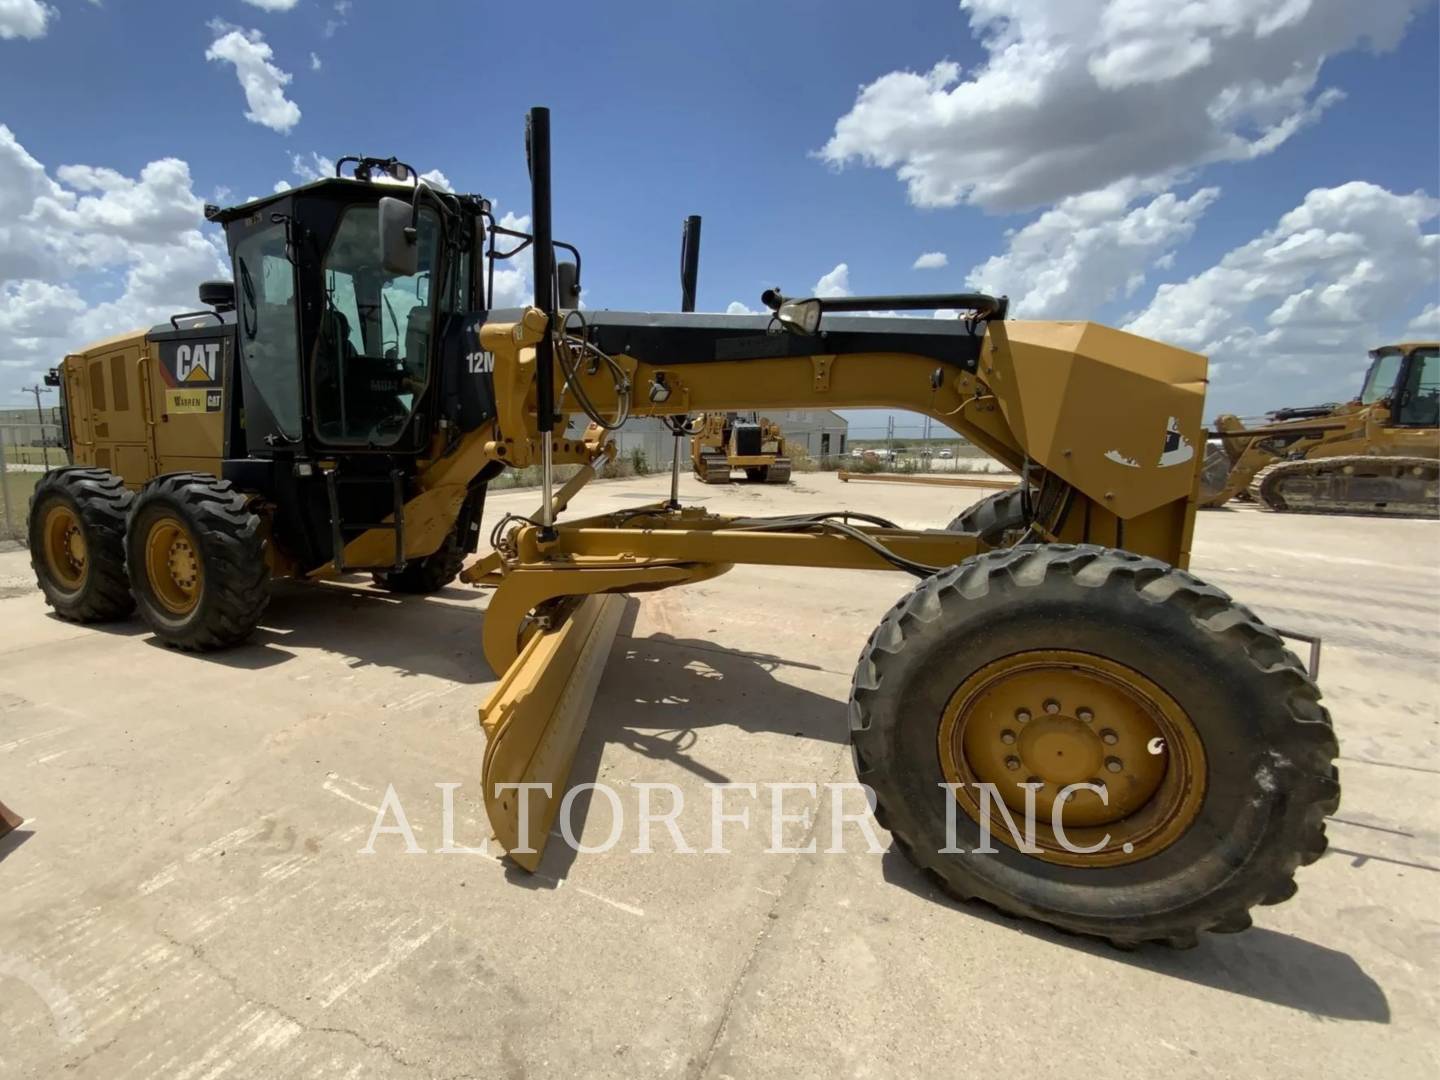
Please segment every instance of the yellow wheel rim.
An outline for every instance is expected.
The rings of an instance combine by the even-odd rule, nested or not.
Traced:
[[[49,575],[66,592],[78,591],[85,582],[88,560],[87,544],[77,513],[69,505],[57,504],[46,511],[42,525],[43,558]]]
[[[1205,791],[1206,766],[1203,745],[1187,714],[1169,694],[1131,668],[1092,654],[1057,650],[1033,650],[991,662],[963,682],[948,702],[939,726],[938,749],[943,773],[964,812],[979,823],[983,797],[977,785],[992,785],[1023,833],[1028,785],[1040,784],[1034,798],[1038,859],[1066,865],[1103,866],[1135,862],[1160,852],[1180,838],[1198,814]],[[1062,789],[1081,782],[1103,787],[1107,797],[1085,789],[1071,792],[1061,808],[1061,825],[1070,847],[1098,848],[1089,854],[1068,850],[1050,824]],[[993,838],[1015,848],[1016,844],[998,808],[985,800]]]
[[[203,568],[193,539],[188,529],[177,518],[166,516],[156,519],[149,527],[145,542],[145,562],[147,578],[152,594],[169,615],[182,616],[189,614],[197,605],[203,586]]]

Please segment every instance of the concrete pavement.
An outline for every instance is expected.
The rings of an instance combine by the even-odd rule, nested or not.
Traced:
[[[633,602],[612,653],[572,780],[677,785],[687,802],[676,822],[690,847],[710,847],[709,784],[757,782],[757,798],[730,792],[729,808],[750,807],[753,828],[726,830],[727,855],[684,854],[657,828],[651,855],[637,854],[636,798],[627,794],[618,842],[608,852],[578,855],[552,844],[538,876],[519,874],[491,855],[449,850],[483,843],[476,708],[492,680],[478,643],[486,593],[454,586],[431,598],[391,598],[361,581],[280,589],[251,645],[201,658],[157,647],[139,623],[80,628],[48,616],[22,551],[0,552],[0,797],[27,821],[0,844],[0,1076],[125,1078],[575,1076],[918,1076],[1083,1070],[1090,1076],[1432,1076],[1437,1069],[1440,712],[1434,680],[1440,653],[1440,523],[1275,516],[1246,508],[1202,514],[1193,569],[1279,626],[1325,637],[1321,684],[1341,738],[1344,801],[1330,827],[1331,853],[1301,874],[1293,901],[1256,912],[1256,928],[1180,953],[1150,947],[1128,954],[944,899],[894,850],[870,854],[852,827],[848,854],[828,854],[833,808],[824,788],[787,794],[784,847],[819,839],[817,854],[772,854],[770,781],[850,782],[845,705],[853,662],[874,624],[911,582],[902,574],[749,568]],[[984,492],[883,484],[841,485],[831,476],[798,473],[789,487],[685,485],[686,498],[725,512],[778,513],[846,506],[935,527]],[[665,476],[592,485],[574,505],[578,514],[664,498]],[[389,833],[360,855],[390,789],[424,855]],[[612,828],[610,806],[595,797],[577,815],[582,841],[599,846]],[[486,515],[533,509],[533,491],[492,496]],[[454,836],[445,840],[443,783],[452,787]]]

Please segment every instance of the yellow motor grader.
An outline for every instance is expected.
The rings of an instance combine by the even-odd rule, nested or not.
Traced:
[[[778,424],[752,413],[745,417],[732,411],[722,413],[705,413],[693,420],[691,439],[692,465],[695,476],[707,484],[730,483],[736,470],[743,470],[746,480],[769,483],[787,483],[791,473],[791,461],[785,454],[784,434]]]
[[[1273,511],[1365,514],[1395,516],[1440,516],[1440,342],[1398,343],[1374,349],[1360,394],[1350,402],[1276,410],[1266,416],[1267,423],[1251,426],[1230,414],[1217,416],[1202,471],[1201,508],[1217,508],[1240,496]]]
[[[1296,870],[1325,851],[1324,820],[1339,804],[1335,737],[1314,680],[1273,627],[1187,570],[1195,522],[1207,364],[1202,356],[1093,323],[1008,321],[1005,300],[980,294],[793,299],[771,289],[764,317],[581,309],[578,258],[558,262],[552,230],[548,111],[533,109],[527,125],[533,235],[499,228],[484,197],[437,192],[394,159],[342,159],[336,177],[208,215],[226,227],[235,280],[202,288],[209,310],[81,350],[60,366],[75,466],[46,475],[33,498],[29,530],[38,583],[60,616],[87,622],[139,612],[160,639],[185,650],[238,644],[257,623],[273,580],[370,572],[381,587],[423,592],[451,580],[476,543],[486,483],[504,468],[538,466],[544,479],[537,512],[496,521],[490,551],[460,576],[491,588],[481,643],[498,682],[480,712],[486,739],[481,775],[491,828],[521,868],[540,862],[626,595],[718,578],[737,564],[894,571],[914,579],[859,649],[847,710],[856,770],[899,849],[954,894],[1126,947],[1150,940],[1189,946],[1200,931],[1242,931],[1253,907],[1289,898]],[[772,518],[728,517],[667,501],[579,518],[566,513],[575,494],[615,452],[608,434],[630,417],[859,406],[913,410],[937,419],[1023,476],[1016,530],[915,530],[853,508]],[[490,309],[494,263],[528,245],[534,259],[535,303],[521,309]],[[962,310],[960,319],[843,317],[846,311]],[[583,438],[567,436],[569,416],[589,418]],[[581,466],[561,488],[553,480],[560,463]]]

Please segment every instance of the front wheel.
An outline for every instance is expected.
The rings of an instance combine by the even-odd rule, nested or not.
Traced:
[[[1249,908],[1286,899],[1294,892],[1293,872],[1325,850],[1324,818],[1338,807],[1337,745],[1318,690],[1278,635],[1221,591],[1157,560],[1093,546],[1023,545],[977,556],[923,582],[887,615],[870,639],[855,672],[851,700],[852,745],[859,778],[876,791],[877,815],[907,855],[957,897],[983,899],[1004,911],[1129,946],[1148,940],[1191,946],[1200,930],[1237,931],[1250,925]]]
[[[131,587],[141,613],[158,638],[170,646],[189,651],[209,651],[235,645],[246,639],[255,628],[269,600],[271,579],[261,518],[250,508],[248,499],[228,482],[208,474],[186,473],[158,477],[135,499],[126,540]]]

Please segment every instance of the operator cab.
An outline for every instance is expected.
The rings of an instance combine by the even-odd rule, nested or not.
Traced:
[[[1380,347],[1371,352],[1372,362],[1366,376],[1359,399],[1361,404],[1370,405],[1382,401],[1387,402],[1391,410],[1391,425],[1407,427],[1434,427],[1440,424],[1440,348],[1431,343],[1416,343]]]
[[[435,350],[430,347],[446,317],[483,306],[471,274],[472,254],[483,242],[484,199],[436,191],[398,161],[348,158],[338,168],[352,163],[354,171],[226,210],[207,208],[207,217],[225,225],[234,270],[239,389],[244,406],[245,449],[226,456],[265,457],[319,451],[412,453],[427,445],[431,432]],[[398,195],[413,201],[414,259],[408,273],[386,270],[381,261],[381,200]]]

